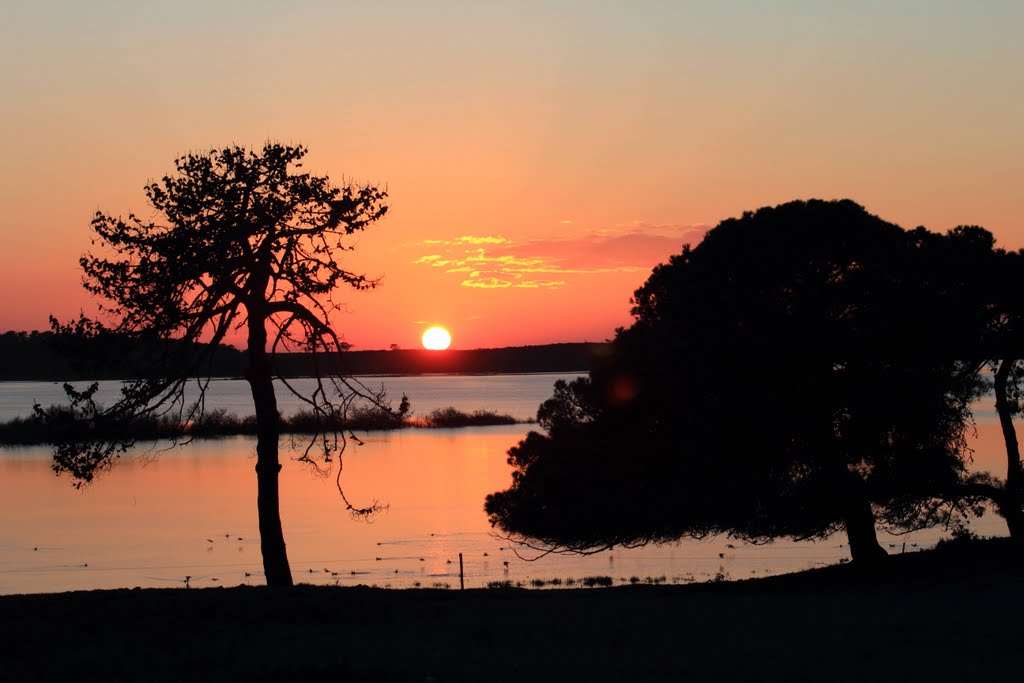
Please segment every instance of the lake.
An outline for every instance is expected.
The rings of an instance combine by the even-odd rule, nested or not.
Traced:
[[[464,411],[486,409],[525,420],[535,416],[538,405],[551,395],[554,382],[559,379],[571,379],[577,376],[552,373],[523,375],[477,375],[369,376],[357,378],[367,389],[378,390],[384,386],[396,407],[404,393],[410,397],[414,414],[425,415],[435,409],[451,406]],[[0,382],[0,421],[29,416],[34,402],[46,406],[67,402],[61,383],[55,382]],[[253,415],[252,400],[248,384],[240,379],[212,380],[207,396],[207,406],[212,409],[223,409],[240,416]],[[287,416],[306,407],[279,381],[275,381],[279,410]],[[96,401],[108,405],[118,398],[120,382],[101,382]],[[312,379],[295,379],[288,382],[298,390],[307,393],[315,386]],[[75,382],[78,389],[88,386],[88,382]],[[198,394],[194,388],[188,395],[193,400]]]
[[[504,453],[531,429],[530,424],[481,428],[371,432],[345,453],[343,485],[356,506],[377,499],[390,507],[368,522],[353,520],[343,508],[332,477],[320,477],[299,462],[285,460],[281,475],[282,519],[294,580],[314,584],[459,587],[459,552],[463,557],[467,588],[505,581],[526,585],[579,582],[586,577],[606,576],[616,583],[639,581],[692,582],[721,576],[736,579],[794,571],[838,562],[849,557],[842,534],[819,543],[783,541],[755,547],[724,538],[626,550],[616,549],[590,556],[546,555],[515,547],[492,533],[482,509],[485,494],[508,487],[511,475]],[[263,583],[256,517],[255,440],[247,436],[195,442],[169,451],[153,446],[138,448],[110,472],[80,492],[51,472],[48,447],[0,448],[0,594],[125,587],[165,587],[188,584],[197,587]],[[463,410],[487,409],[529,419],[561,374],[534,375],[438,376],[362,378],[371,387],[383,383],[396,401],[406,392],[417,415],[450,405]],[[32,402],[59,403],[64,392],[54,383],[0,383],[0,420],[30,413]],[[984,404],[978,406],[973,469],[1005,474],[1002,440],[993,411]],[[238,379],[213,382],[207,405],[241,414],[251,413],[247,385]],[[889,552],[911,552],[933,545],[944,533],[929,530],[898,537],[879,534]],[[1003,521],[990,513],[973,524],[978,534],[1006,535]],[[281,395],[281,412],[294,412],[300,404]],[[117,395],[114,382],[105,395]]]

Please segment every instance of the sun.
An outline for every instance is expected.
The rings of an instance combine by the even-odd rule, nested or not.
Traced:
[[[425,348],[431,350],[444,350],[448,348],[451,343],[451,336],[449,332],[442,327],[435,326],[428,329],[422,334],[422,343]]]

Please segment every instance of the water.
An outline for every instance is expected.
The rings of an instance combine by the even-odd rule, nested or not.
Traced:
[[[485,494],[507,487],[511,479],[504,452],[526,434],[529,424],[456,430],[409,430],[371,433],[345,454],[343,486],[358,506],[377,499],[391,507],[368,523],[352,520],[341,505],[333,476],[319,477],[299,463],[287,460],[281,474],[282,519],[295,580],[315,584],[458,587],[458,555],[462,552],[468,588],[504,581],[524,584],[606,575],[618,584],[635,580],[704,581],[719,575],[737,579],[798,570],[848,559],[843,535],[818,543],[779,542],[753,547],[725,538],[629,550],[617,549],[591,556],[559,555],[538,556],[493,535],[482,509]],[[49,471],[50,453],[46,447],[0,449],[0,594],[100,588],[185,586],[209,586],[263,583],[257,531],[253,438],[239,437],[198,442],[167,452],[141,448],[91,486],[79,492]],[[382,377],[393,397],[406,391],[419,415],[449,404],[464,410],[485,408],[529,418],[559,375]],[[1000,473],[1005,459],[997,421],[989,409],[979,409],[974,469]],[[32,400],[58,400],[61,395],[59,384],[0,384],[0,408],[8,415],[26,414]],[[242,414],[249,412],[244,382],[216,382],[211,395],[212,405]],[[880,535],[889,552],[912,551],[933,545],[943,533],[934,529],[896,538]],[[980,534],[1006,534],[1000,518],[988,514],[975,525]]]
[[[533,418],[540,403],[551,395],[554,382],[559,379],[571,379],[577,376],[552,373],[533,374],[466,376],[444,375],[362,377],[358,380],[369,389],[377,391],[384,387],[396,408],[403,394],[408,395],[415,415],[425,416],[433,410],[451,406],[464,411],[483,409],[511,415],[521,420]],[[61,382],[6,382],[0,384],[0,421],[29,416],[35,403],[45,406],[68,403]],[[207,409],[223,409],[240,417],[253,414],[252,400],[248,384],[243,380],[223,379],[211,381],[207,394]],[[280,382],[276,380],[275,385],[280,412],[289,415],[307,407]],[[120,382],[101,382],[96,397],[99,403],[110,406],[119,396]],[[297,390],[308,394],[315,384],[312,379],[295,379],[288,382]],[[192,386],[187,394],[191,400],[198,396],[198,389]],[[87,386],[89,382],[78,382],[73,385],[80,390]]]

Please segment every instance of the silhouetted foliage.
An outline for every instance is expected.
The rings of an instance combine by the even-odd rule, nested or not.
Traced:
[[[954,303],[962,309],[969,311],[968,322],[960,327],[981,331],[976,339],[968,341],[975,347],[974,357],[981,356],[985,369],[991,372],[995,407],[1002,433],[1007,462],[1005,479],[981,475],[972,476],[963,490],[969,495],[980,495],[992,501],[997,511],[1005,518],[1010,535],[1017,540],[1024,538],[1024,477],[1014,418],[1020,415],[1024,375],[1024,305],[1018,292],[1019,284],[1024,273],[1024,252],[1009,252],[996,248],[993,236],[982,228],[975,226],[960,226],[950,233],[953,238],[945,255],[944,271],[948,277],[958,278],[957,290],[968,293]]]
[[[885,555],[875,537],[875,518],[896,531],[926,526],[976,512],[976,498],[953,493],[965,481],[966,431],[971,425],[970,403],[985,388],[978,375],[977,328],[962,323],[974,303],[934,255],[955,253],[958,236],[904,230],[871,215],[852,201],[814,201],[765,208],[721,223],[698,244],[657,267],[634,296],[634,325],[617,333],[609,360],[595,367],[588,378],[556,385],[554,396],[542,405],[537,418],[547,434],[533,433],[508,452],[514,478],[510,489],[490,495],[485,505],[492,524],[508,533],[550,549],[587,552],[615,545],[631,545],[724,533],[756,543],[779,537],[822,538],[845,529],[856,560]],[[963,306],[948,310],[958,296]]]
[[[478,409],[470,413],[458,410],[453,407],[442,408],[433,411],[422,420],[424,426],[439,428],[452,428],[478,426],[509,425],[518,422],[512,415],[500,414],[494,411]]]
[[[958,226],[944,236],[934,235],[920,228],[912,233],[928,249],[929,265],[926,288],[940,302],[941,310],[935,310],[935,318],[948,324],[932,341],[932,346],[956,357],[970,359],[987,381],[990,373],[995,407],[1003,437],[1007,462],[1006,479],[978,473],[969,476],[946,496],[986,497],[1005,519],[1011,536],[1018,539],[1024,536],[1024,484],[1020,452],[1013,420],[1021,413],[1020,399],[1024,374],[1024,305],[1017,291],[1024,269],[1024,252],[1009,252],[996,247],[993,235],[980,226]]]
[[[264,568],[269,586],[292,584],[280,521],[278,495],[280,421],[273,384],[273,353],[295,351],[312,354],[316,388],[307,396],[282,379],[286,388],[304,401],[315,433],[298,458],[312,464],[336,461],[345,447],[345,431],[337,431],[352,410],[368,403],[387,411],[387,398],[342,375],[327,375],[316,360],[319,354],[337,355],[347,346],[330,325],[336,288],[370,289],[376,282],[342,267],[341,257],[352,248],[346,239],[380,219],[386,211],[384,190],[371,186],[333,186],[327,178],[300,171],[306,148],[268,143],[258,152],[236,146],[185,155],[175,161],[175,172],[145,186],[146,195],[160,223],[129,214],[125,219],[98,212],[92,222],[94,252],[81,257],[85,288],[101,300],[102,321],[83,317],[69,325],[54,324],[55,332],[82,341],[116,338],[150,354],[138,363],[144,373],[123,386],[121,399],[106,408],[95,403],[95,385],[81,391],[67,387],[71,410],[56,411],[35,407],[39,419],[51,424],[70,419],[90,425],[94,437],[56,442],[53,469],[86,483],[132,446],[136,437],[124,428],[143,420],[169,417],[178,423],[200,423],[204,414],[204,392],[213,370],[216,350],[234,330],[246,333],[247,370],[256,413],[258,506]],[[339,478],[337,487],[347,508],[357,514],[370,514],[377,506],[355,507],[344,497]],[[194,403],[185,397],[190,383],[199,393]]]

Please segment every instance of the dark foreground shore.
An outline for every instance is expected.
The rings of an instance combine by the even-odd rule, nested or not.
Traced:
[[[935,551],[891,557],[881,568],[866,573],[848,565],[770,579],[687,586],[637,586],[597,589],[531,591],[511,589],[454,591],[303,587],[275,592],[263,588],[132,590],[0,597],[0,648],[3,654],[2,680],[219,681],[656,681],[669,680],[976,681],[1019,674],[1024,630],[1024,576],[1019,555],[1006,541],[990,541]]]

